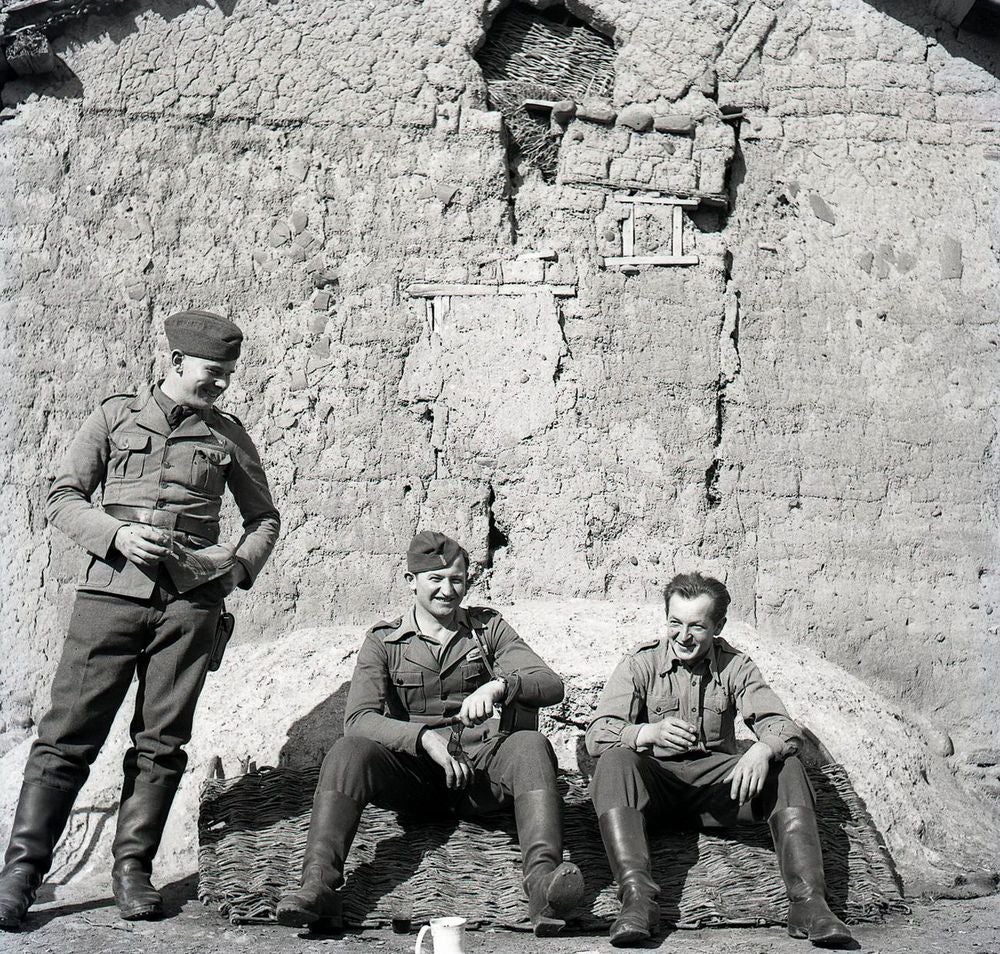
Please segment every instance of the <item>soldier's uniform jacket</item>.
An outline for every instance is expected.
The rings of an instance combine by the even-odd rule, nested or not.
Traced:
[[[348,694],[345,715],[345,734],[369,737],[392,750],[416,754],[419,735],[426,723],[457,714],[465,698],[492,678],[471,630],[479,631],[495,671],[507,678],[507,693],[500,705],[521,704],[539,709],[562,701],[564,690],[562,680],[527,645],[497,611],[486,608],[459,609],[459,631],[436,658],[432,647],[437,644],[420,634],[413,608],[402,618],[377,624],[368,632],[361,647]],[[500,741],[496,718],[462,732],[462,746],[474,761]],[[447,735],[449,729],[437,730]]]
[[[191,414],[172,430],[150,389],[138,395],[116,395],[105,400],[82,425],[63,460],[48,495],[46,510],[49,521],[91,554],[77,588],[145,599],[152,595],[159,567],[143,568],[130,562],[112,546],[115,534],[124,523],[141,521],[116,518],[103,509],[117,505],[165,512],[178,520],[181,544],[197,549],[218,542],[221,496],[228,485],[242,515],[244,531],[234,553],[247,572],[244,589],[251,585],[274,546],[281,525],[256,448],[237,417],[212,409]],[[94,507],[91,497],[102,487],[102,507]]]
[[[708,654],[689,670],[676,657],[670,639],[654,639],[641,643],[621,661],[606,684],[586,734],[587,749],[593,756],[618,745],[638,750],[637,737],[642,724],[658,722],[667,717],[681,718],[697,726],[699,742],[695,750],[736,754],[735,719],[738,713],[759,739],[771,748],[778,760],[798,752],[802,733],[750,658],[717,636]],[[652,753],[658,757],[674,757],[657,746]]]

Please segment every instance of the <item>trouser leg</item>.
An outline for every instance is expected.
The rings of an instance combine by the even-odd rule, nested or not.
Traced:
[[[0,875],[0,927],[12,928],[21,922],[34,899],[38,885],[51,866],[53,852],[65,826],[77,794],[101,748],[128,689],[147,632],[148,606],[105,594],[78,593],[53,683],[51,705],[39,723],[39,734],[30,751],[3,871]]]
[[[523,885],[528,899],[528,915],[536,936],[553,936],[565,926],[565,917],[572,912],[582,895],[584,886],[582,874],[575,864],[563,861],[562,804],[556,785],[556,760],[550,742],[537,731],[519,731],[510,735],[484,757],[482,767],[496,804],[501,806],[512,801],[522,858]],[[487,808],[487,799],[480,794],[482,786],[475,786],[465,803],[466,811],[476,804],[481,810]]]
[[[289,926],[303,926],[322,921],[329,927],[339,929],[342,925],[342,904],[339,889],[343,882],[344,866],[365,806],[371,802],[390,808],[412,808],[444,796],[430,781],[433,767],[417,757],[391,751],[378,743],[361,737],[344,737],[337,741],[324,760],[314,798],[300,887],[282,896],[276,912],[279,922]]]
[[[206,677],[208,659],[221,606],[217,599],[200,599],[197,590],[186,596],[171,596],[158,589],[151,611],[151,637],[137,663],[138,690],[130,732],[132,743],[123,760],[124,779],[114,843],[113,890],[122,917],[127,920],[152,919],[162,915],[162,898],[151,882],[153,862],[187,758],[183,748],[191,737],[195,708]]]
[[[77,594],[61,656],[53,682],[51,705],[39,724],[38,736],[32,747],[25,770],[25,781],[48,787],[77,792],[86,780],[130,685],[139,656],[149,639],[151,612],[149,604],[110,595],[81,592]]]
[[[672,784],[669,774],[661,770],[655,761],[626,748],[615,748],[606,752],[599,758],[591,786],[591,793],[598,819],[601,835],[622,904],[621,912],[609,931],[609,938],[613,946],[630,946],[642,943],[658,931],[660,916],[658,899],[659,887],[652,878],[650,851],[643,810],[656,810],[661,802],[657,795]]]

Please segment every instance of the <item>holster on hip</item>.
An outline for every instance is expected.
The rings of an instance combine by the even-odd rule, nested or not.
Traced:
[[[209,659],[208,670],[214,672],[220,668],[228,643],[233,634],[235,626],[235,619],[234,615],[226,611],[224,604],[218,620]]]

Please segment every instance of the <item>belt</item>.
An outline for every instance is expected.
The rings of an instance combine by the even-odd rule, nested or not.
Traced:
[[[218,523],[206,521],[169,511],[114,504],[104,506],[104,511],[113,517],[127,522],[140,523],[164,529],[175,530],[205,538],[209,538],[218,527]]]

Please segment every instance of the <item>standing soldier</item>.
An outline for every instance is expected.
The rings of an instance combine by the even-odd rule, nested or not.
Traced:
[[[0,881],[0,927],[10,930],[20,925],[45,874],[78,792],[104,742],[135,673],[139,680],[114,843],[113,892],[123,919],[150,919],[162,915],[162,899],[150,882],[153,859],[187,758],[182,746],[190,739],[195,706],[206,676],[226,596],[236,587],[250,588],[275,544],[280,523],[255,446],[237,418],[213,409],[228,386],[244,339],[239,326],[215,314],[195,310],[172,315],[164,323],[171,351],[167,378],[140,395],[116,395],[105,400],[81,425],[46,500],[48,519],[88,553],[52,689],[52,705],[41,721],[28,761]],[[245,531],[235,547],[218,545],[221,497],[227,484],[241,512]],[[92,495],[102,487],[102,506],[92,506]]]
[[[549,741],[537,731],[507,724],[519,704],[533,709],[558,703],[563,698],[563,682],[493,609],[461,607],[468,585],[468,555],[457,542],[438,532],[419,532],[408,547],[406,578],[414,595],[414,605],[403,617],[373,626],[362,644],[346,702],[345,736],[336,742],[324,760],[314,799],[300,888],[281,899],[276,912],[280,923],[298,927],[322,921],[332,928],[341,927],[344,864],[365,807],[370,802],[389,809],[434,813],[449,803],[458,814],[477,815],[512,805],[521,849],[523,884],[528,900],[528,916],[536,936],[556,935],[583,892],[583,879],[577,866],[563,861],[560,797],[556,788],[555,757]],[[496,704],[505,710],[500,722],[492,717]],[[451,730],[441,723],[456,722]]]
[[[587,750],[598,758],[591,791],[601,833],[623,906],[610,931],[611,944],[622,947],[642,943],[656,932],[659,922],[659,888],[653,880],[645,817],[659,818],[675,825],[729,825],[765,820],[769,823],[789,901],[788,934],[827,947],[851,942],[849,928],[831,912],[826,902],[823,864],[811,786],[797,755],[802,734],[750,658],[720,638],[730,600],[726,587],[714,578],[692,573],[675,576],[665,588],[666,638],[650,638],[625,657],[607,682],[586,734]],[[759,740],[741,756],[737,750],[733,727],[738,712]]]

